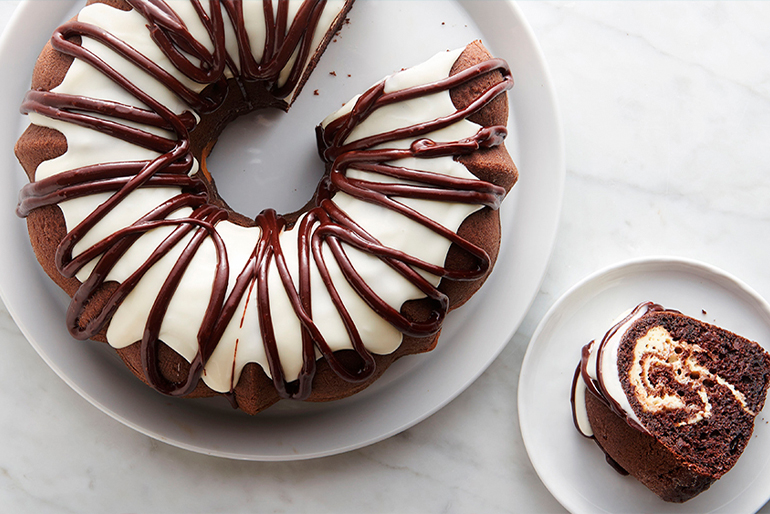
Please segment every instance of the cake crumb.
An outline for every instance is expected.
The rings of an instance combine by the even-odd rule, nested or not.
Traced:
[[[313,93],[315,96],[319,96],[319,90],[317,89],[313,91]]]
[[[701,310],[701,311],[704,316],[707,315],[707,311],[704,309]]]
[[[335,71],[331,71],[329,74],[332,76],[337,76],[336,72]]]

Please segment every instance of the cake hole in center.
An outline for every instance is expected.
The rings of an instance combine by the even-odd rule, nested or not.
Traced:
[[[317,152],[315,138],[315,124],[303,122],[301,114],[294,111],[287,113],[278,110],[266,109],[253,112],[237,118],[226,127],[206,160],[207,168],[214,180],[220,195],[231,208],[244,215],[253,218],[266,208],[273,208],[280,214],[290,213],[303,207],[312,196],[324,172],[325,167]]]

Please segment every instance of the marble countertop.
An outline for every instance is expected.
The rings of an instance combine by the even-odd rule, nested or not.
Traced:
[[[4,307],[0,305],[0,412],[0,504],[5,512],[338,512],[564,512],[539,480],[528,459],[519,431],[516,397],[521,362],[534,328],[554,301],[578,280],[602,267],[634,257],[665,254],[704,260],[739,277],[770,299],[770,244],[764,235],[770,226],[770,21],[770,3],[714,2],[580,2],[521,2],[521,8],[535,32],[550,67],[563,119],[567,157],[566,185],[559,229],[550,264],[541,288],[524,321],[502,354],[475,383],[445,408],[413,428],[377,444],[342,455],[295,463],[238,462],[195,454],[157,442],[107,417],[63,384],[26,342]],[[18,2],[0,1],[0,29]]]

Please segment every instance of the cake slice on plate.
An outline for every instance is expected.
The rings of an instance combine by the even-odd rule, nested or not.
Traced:
[[[584,436],[593,438],[606,454],[607,461],[623,474],[631,474],[666,501],[684,502],[701,493],[733,467],[744,450],[753,432],[755,418],[764,405],[770,378],[770,355],[758,344],[728,331],[646,301],[624,315],[600,340],[594,340],[583,348],[581,361],[576,371],[572,391],[574,422]]]

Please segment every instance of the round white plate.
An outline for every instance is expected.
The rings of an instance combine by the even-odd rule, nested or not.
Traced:
[[[260,113],[239,119],[224,133],[209,162],[223,195],[236,209],[253,216],[268,205],[285,212],[300,207],[312,193],[321,170],[315,148],[314,126],[342,103],[391,72],[423,61],[438,51],[460,47],[480,36],[494,54],[509,60],[517,83],[510,97],[512,109],[508,145],[521,171],[521,179],[501,210],[505,234],[497,268],[483,290],[463,308],[449,316],[437,349],[427,355],[401,359],[374,386],[351,398],[326,404],[282,402],[253,418],[231,409],[223,399],[176,401],[157,394],[134,378],[105,344],[71,340],[63,322],[68,299],[44,274],[32,254],[23,221],[14,216],[17,192],[26,180],[10,149],[28,121],[18,114],[18,106],[29,85],[32,63],[55,26],[71,15],[80,2],[34,0],[22,4],[9,24],[0,47],[0,67],[8,72],[2,84],[2,119],[7,120],[0,128],[0,183],[0,238],[5,246],[0,255],[0,290],[6,305],[24,334],[50,367],[79,394],[117,420],[156,439],[193,451],[233,458],[259,460],[292,460],[335,454],[376,442],[414,425],[453,399],[484,371],[517,329],[540,285],[554,241],[564,182],[564,160],[562,134],[547,68],[531,31],[514,3],[480,2],[369,0],[358,2],[337,41],[332,43],[290,114]],[[270,185],[273,169],[296,171],[278,185]]]
[[[770,414],[766,409],[756,418],[754,435],[736,466],[706,492],[683,504],[666,503],[630,476],[621,476],[605,462],[604,454],[593,441],[581,436],[574,427],[571,414],[570,392],[572,379],[583,345],[602,336],[621,312],[649,300],[696,318],[725,328],[770,348],[770,305],[749,287],[734,277],[707,264],[676,258],[656,257],[622,263],[600,271],[586,278],[563,295],[547,313],[535,331],[524,359],[519,382],[518,405],[522,437],[534,467],[547,488],[564,507],[575,513],[617,512],[630,513],[659,513],[756,512],[770,497]]]

